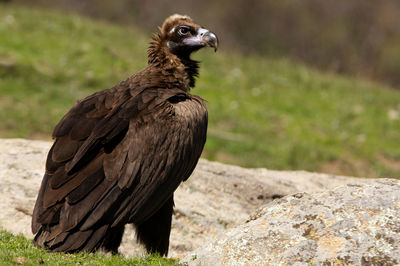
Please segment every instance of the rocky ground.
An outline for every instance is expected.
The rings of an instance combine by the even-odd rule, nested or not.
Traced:
[[[226,232],[210,243],[196,250],[182,261],[194,265],[326,265],[398,265],[400,256],[400,193],[399,195],[400,183],[396,180],[383,179],[371,184],[347,184],[328,191],[313,193],[297,193],[277,200],[260,208],[244,223]]]
[[[399,184],[398,180],[379,180],[338,176],[298,171],[275,171],[264,169],[246,169],[201,159],[195,171],[188,181],[181,185],[175,193],[175,213],[173,219],[169,256],[183,258],[184,262],[196,265],[277,264],[286,265],[335,262],[347,264],[358,264],[381,261],[390,265],[400,262],[399,244],[400,236],[400,196],[398,196]],[[30,227],[31,214],[44,169],[45,158],[51,143],[18,139],[0,139],[0,228],[32,238]],[[132,256],[143,252],[134,240],[135,236],[132,228],[127,228],[120,252],[127,256]]]

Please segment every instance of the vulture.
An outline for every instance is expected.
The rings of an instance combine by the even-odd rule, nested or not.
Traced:
[[[172,15],[166,19],[153,38],[148,49],[148,65],[144,69],[111,88],[97,92],[77,102],[59,122],[54,129],[53,134],[54,143],[48,153],[45,171],[32,215],[32,231],[35,235],[33,243],[50,251],[71,253],[80,251],[93,252],[100,250],[107,252],[117,253],[126,224],[132,224],[136,230],[137,241],[143,245],[149,253],[157,253],[167,256],[174,203],[173,194],[181,182],[187,180],[195,168],[205,144],[208,120],[206,107],[203,99],[189,93],[198,75],[199,62],[191,59],[191,53],[205,47],[218,48],[218,38],[214,33],[194,23],[190,16]]]

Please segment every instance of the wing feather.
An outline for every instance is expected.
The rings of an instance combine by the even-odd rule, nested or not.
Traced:
[[[71,230],[83,221],[86,216],[90,215],[90,210],[94,209],[102,198],[114,187],[116,181],[109,181],[105,179],[84,198],[78,203],[80,204],[71,205],[67,202],[65,203],[60,215],[60,216],[64,218],[60,221],[61,226],[63,230],[67,231]]]
[[[114,186],[101,200],[84,222],[82,226],[80,228],[81,231],[85,231],[89,229],[96,224],[103,218],[107,218],[109,221],[112,216],[108,215],[112,210],[112,207],[115,207],[118,203],[117,199],[121,196],[122,192],[120,188],[118,186]]]
[[[61,137],[56,139],[55,143],[54,144],[54,148],[52,154],[52,161],[55,162],[63,162],[71,159],[75,154],[79,147],[79,142],[77,141],[72,140],[67,136],[63,136]]]
[[[50,187],[53,189],[57,189],[59,188],[67,182],[74,178],[76,174],[74,174],[70,175],[66,174],[65,167],[66,166],[62,165],[51,175],[50,182]]]
[[[53,161],[52,157],[54,146],[54,144],[53,144],[49,151],[46,162],[46,173],[53,173],[59,169],[60,167],[64,166],[65,163],[63,162],[57,162]]]
[[[60,187],[55,189],[48,185],[46,189],[46,193],[44,193],[43,198],[43,208],[46,209],[61,201],[72,191],[84,182],[87,177],[93,175],[98,169],[98,168],[102,166],[102,162],[103,156],[97,156],[92,162],[88,164],[79,172],[72,178]],[[69,176],[66,172],[64,176]],[[51,176],[48,178],[52,178]]]
[[[76,122],[72,127],[69,133],[69,137],[73,140],[83,140],[87,138],[91,133],[93,129],[98,122],[98,119],[91,118],[87,118],[85,119],[81,119],[76,121]]]
[[[105,177],[103,168],[99,168],[95,173],[85,178],[85,179],[82,183],[69,193],[67,197],[66,198],[68,203],[71,204],[75,204],[80,201],[96,187]]]

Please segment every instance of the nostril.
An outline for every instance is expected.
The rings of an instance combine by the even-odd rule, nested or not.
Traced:
[[[203,37],[206,36],[208,31],[206,29],[200,28],[198,31],[198,35],[199,37]]]

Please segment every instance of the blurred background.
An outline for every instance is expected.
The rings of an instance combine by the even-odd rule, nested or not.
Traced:
[[[312,66],[341,73],[346,73],[382,81],[395,87],[400,87],[400,2],[396,0],[377,1],[373,0],[284,0],[280,1],[268,0],[225,0],[217,1],[209,0],[197,1],[177,0],[173,1],[161,0],[146,1],[138,0],[117,0],[113,1],[99,0],[13,0],[33,6],[53,7],[119,23],[137,25],[146,30],[153,31],[157,25],[161,25],[165,17],[174,13],[188,14],[200,22],[208,24],[220,35],[224,45],[232,49],[240,50],[245,53],[256,53],[269,56],[287,56],[294,60],[304,62]]]
[[[221,42],[220,51],[216,54],[201,52],[195,57],[203,62],[201,75],[194,93],[207,99],[210,113],[210,129],[204,156],[209,159],[251,167],[265,167],[275,169],[320,171],[337,174],[376,177],[397,177],[400,169],[400,2],[396,0],[377,1],[373,0],[284,0],[280,1],[270,0],[173,1],[159,0],[151,1],[129,0],[0,0],[0,137],[21,137],[47,140],[55,124],[76,100],[96,91],[110,87],[145,66],[147,44],[151,35],[167,16],[174,13],[188,14],[200,24],[216,32]]]

